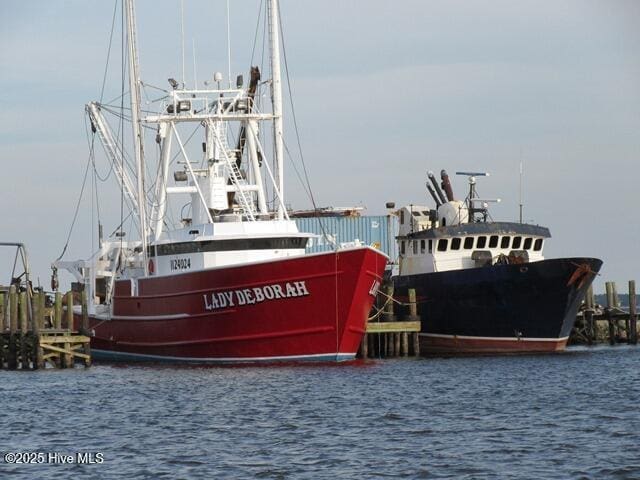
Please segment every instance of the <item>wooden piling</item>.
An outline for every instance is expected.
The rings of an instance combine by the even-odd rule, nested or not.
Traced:
[[[70,290],[66,295],[65,303],[66,307],[66,318],[65,327],[73,331],[73,294]]]
[[[5,329],[4,321],[5,315],[4,313],[5,309],[5,294],[4,292],[0,292],[0,333],[3,333]],[[1,351],[0,354],[1,356]]]
[[[24,292],[20,292],[19,297],[19,322],[20,358],[20,365],[22,369],[29,368],[30,364],[28,353],[27,337],[28,327],[28,308],[27,304],[28,300],[26,291]]]
[[[33,342],[32,346],[34,354],[33,369],[39,369],[44,367],[42,348],[40,344],[41,332],[41,328],[40,317],[43,316],[44,302],[40,303],[40,293],[34,293],[32,296],[32,322]]]
[[[0,370],[4,369],[4,302],[4,293],[0,291]]]
[[[408,290],[409,304],[409,320],[414,321],[420,320],[420,317],[418,315],[418,309],[415,289],[412,288]],[[413,355],[417,357],[420,355],[419,336],[419,332],[412,332],[413,346]]]
[[[629,343],[636,345],[638,343],[637,332],[637,308],[635,280],[629,280],[629,318],[630,328]]]
[[[367,333],[365,333],[362,338],[360,348],[360,357],[364,359],[368,358],[368,346],[369,342]]]
[[[58,330],[62,329],[62,319],[63,315],[62,300],[62,296],[61,292],[55,292],[54,309],[54,328]]]
[[[15,285],[11,285],[9,293],[9,308],[10,312],[9,333],[8,369],[13,370],[17,368],[17,339],[18,317],[18,297],[17,290]]]
[[[587,291],[585,299],[585,308],[584,315],[586,326],[587,332],[587,341],[590,346],[596,341],[596,331],[594,319],[594,305],[595,303],[593,291],[593,287],[594,286],[590,285]]]
[[[409,336],[408,332],[401,332],[401,344],[402,342],[401,351],[401,355],[405,357],[409,356],[409,343],[408,336]]]
[[[612,314],[612,309],[614,305],[614,289],[611,281],[605,283],[607,302],[607,306],[605,310],[606,316],[608,323],[609,337],[609,341],[610,345],[615,345],[615,328],[613,319]]]
[[[3,296],[4,306],[4,316],[2,330],[4,332],[8,331],[10,327],[10,296],[9,292],[5,292]]]
[[[83,289],[82,294],[82,322],[81,335],[90,336],[88,309],[88,300],[87,293],[85,289]],[[84,359],[84,363],[85,367],[91,367],[91,357],[90,342],[83,343],[83,351],[85,355]]]

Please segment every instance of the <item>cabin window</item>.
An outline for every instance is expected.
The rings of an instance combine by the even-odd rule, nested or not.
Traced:
[[[499,246],[503,249],[508,249],[510,244],[510,237],[508,236],[503,236],[501,240],[501,245]]]
[[[438,251],[443,252],[447,250],[448,244],[448,240],[446,239],[439,239],[437,247]]]
[[[400,213],[400,223],[402,224],[406,223],[404,221],[404,210],[401,210]]]
[[[527,237],[524,241],[523,248],[526,250],[530,250],[532,245],[532,239],[531,237]]]
[[[471,249],[473,248],[473,244],[474,238],[472,237],[466,237],[464,243],[464,249]]]
[[[413,211],[411,212],[413,216],[417,216],[416,217],[421,215],[422,214],[418,211]]]
[[[400,247],[401,251],[401,255],[405,255],[406,251],[405,241],[401,241]]]
[[[477,244],[476,247],[480,249],[485,248],[486,244],[487,238],[486,236],[479,236],[477,240]]]
[[[423,215],[428,217],[429,215],[430,217],[430,212],[428,211],[422,211],[422,213]]]
[[[500,238],[496,235],[492,235],[489,239],[489,248],[496,248],[498,245],[498,238]]]
[[[432,253],[433,249],[433,242],[432,240],[428,240],[428,252],[431,253]]]
[[[425,240],[421,240],[420,243],[420,253],[423,254],[425,253],[426,245],[424,244],[426,244]]]
[[[456,237],[457,238],[453,238],[451,242],[451,249],[454,250],[459,250],[461,245],[461,239]]]
[[[417,255],[418,251],[418,242],[417,240],[413,240],[412,242],[413,252],[414,255]]]
[[[514,249],[519,249],[521,245],[522,241],[522,237],[518,236],[517,236],[513,238],[513,242],[512,247]]]
[[[534,251],[539,251],[542,249],[542,245],[543,241],[541,238],[539,238],[535,240],[534,247]]]

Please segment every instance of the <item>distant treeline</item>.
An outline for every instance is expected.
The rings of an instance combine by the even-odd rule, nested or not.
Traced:
[[[629,304],[629,294],[620,294],[619,292],[618,296],[620,304],[620,307],[628,308]],[[606,306],[607,302],[606,294],[598,294],[594,295],[596,303],[603,306]],[[640,305],[640,294],[636,296],[636,305]]]

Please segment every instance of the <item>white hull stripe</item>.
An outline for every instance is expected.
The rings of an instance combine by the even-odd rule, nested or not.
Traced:
[[[144,321],[149,320],[172,320],[176,319],[187,318],[191,316],[187,314],[171,314],[167,315],[139,316],[133,316],[115,315],[111,316],[104,314],[96,314],[91,317],[100,320],[108,321],[113,320],[140,320]]]
[[[96,359],[100,359],[142,361],[156,361],[180,363],[243,363],[266,362],[301,361],[344,361],[351,360],[355,358],[356,353],[334,353],[284,356],[262,357],[228,357],[214,358],[206,357],[202,358],[194,357],[180,357],[142,354],[104,350],[92,349],[92,354]]]
[[[438,334],[420,333],[420,336],[425,337],[442,338],[466,340],[476,340],[499,341],[507,341],[511,342],[515,341],[544,342],[556,342],[568,340],[569,336],[558,338],[544,338],[522,337],[492,337],[474,336],[454,335]]]

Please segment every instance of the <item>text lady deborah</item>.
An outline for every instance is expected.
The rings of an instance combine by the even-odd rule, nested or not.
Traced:
[[[209,311],[230,307],[238,306],[251,305],[267,301],[281,299],[285,299],[310,295],[307,289],[305,281],[299,281],[295,282],[288,282],[284,284],[275,284],[258,287],[241,289],[211,293],[203,295],[204,305],[205,309]]]

